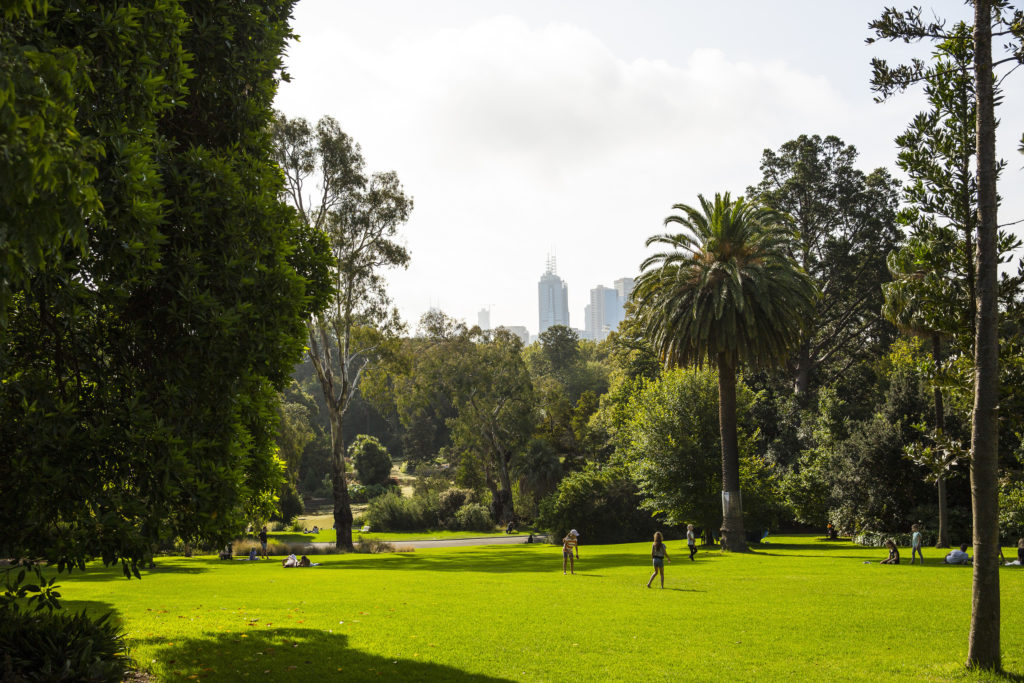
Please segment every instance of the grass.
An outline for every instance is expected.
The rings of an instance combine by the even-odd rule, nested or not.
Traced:
[[[582,547],[577,576],[562,576],[559,546],[525,544],[421,550],[405,554],[318,556],[322,567],[284,570],[278,562],[221,562],[211,558],[166,558],[139,581],[121,578],[119,569],[92,568],[59,581],[70,608],[114,609],[129,633],[133,656],[159,680],[244,680],[271,676],[293,680],[512,680],[931,680],[1004,680],[964,671],[971,598],[971,569],[939,565],[942,551],[926,549],[927,566],[880,566],[884,551],[805,537],[779,537],[749,555],[701,551],[691,564],[680,542],[668,543],[674,563],[666,565],[666,590],[643,587],[649,575],[649,543]],[[1024,673],[1024,569],[1006,567],[1001,569],[1003,667],[1017,675]]]

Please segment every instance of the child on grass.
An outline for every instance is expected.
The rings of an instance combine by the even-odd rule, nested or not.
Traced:
[[[919,557],[922,565],[923,565],[923,556],[921,548],[922,546],[922,535],[920,532],[920,528],[918,524],[912,524],[912,557],[911,564],[915,564],[915,558]]]
[[[660,574],[661,588],[664,589],[664,561],[672,562],[668,556],[661,532],[655,532],[653,540],[651,555],[654,567],[654,571],[646,585],[649,589],[654,578]]]

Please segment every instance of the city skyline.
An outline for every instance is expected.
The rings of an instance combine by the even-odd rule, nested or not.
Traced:
[[[412,257],[408,269],[386,273],[390,294],[411,331],[431,304],[471,323],[482,306],[490,306],[490,325],[537,325],[536,276],[545,251],[558,253],[573,324],[581,329],[591,287],[618,273],[636,277],[648,251],[644,240],[661,231],[674,203],[696,204],[698,195],[729,191],[736,197],[760,180],[761,154],[803,134],[836,135],[860,152],[856,167],[867,172],[883,166],[899,178],[894,139],[926,105],[919,88],[878,105],[870,88],[872,56],[898,63],[930,54],[929,45],[866,44],[868,22],[879,17],[886,2],[830,3],[794,0],[782,11],[773,4],[740,0],[734,22],[723,22],[717,5],[656,0],[632,5],[597,1],[486,3],[463,0],[354,2],[346,0],[301,0],[296,7],[294,29],[301,39],[289,47],[286,64],[292,80],[282,84],[274,105],[291,117],[333,116],[362,148],[369,171],[395,170],[416,205],[401,233]],[[999,155],[1008,161],[1002,187],[1019,187],[1021,166],[1016,148],[1024,122],[1022,99],[1008,97],[999,110]],[[970,17],[970,9],[957,0],[925,3],[924,11],[952,21]],[[1024,218],[1024,195],[1006,190],[998,218],[1004,225]]]

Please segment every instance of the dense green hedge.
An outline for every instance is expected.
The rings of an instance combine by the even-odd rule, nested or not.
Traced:
[[[123,634],[111,621],[109,614],[94,620],[83,613],[75,614],[41,611],[31,613],[8,608],[0,610],[0,681],[63,681],[118,682],[123,680],[130,663]]]

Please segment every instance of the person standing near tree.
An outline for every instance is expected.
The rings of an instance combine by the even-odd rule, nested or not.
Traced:
[[[695,540],[694,526],[692,524],[688,524],[687,529],[687,542],[690,560],[694,562],[694,557],[697,551]]]
[[[651,555],[653,563],[654,571],[646,585],[649,588],[654,578],[660,574],[661,589],[664,589],[664,561],[672,562],[668,556],[661,532],[655,532],[652,546]]]
[[[923,565],[922,543],[922,535],[920,531],[920,527],[917,523],[912,526],[912,555],[911,564],[913,565],[915,561],[915,557],[919,557],[922,565]]]

